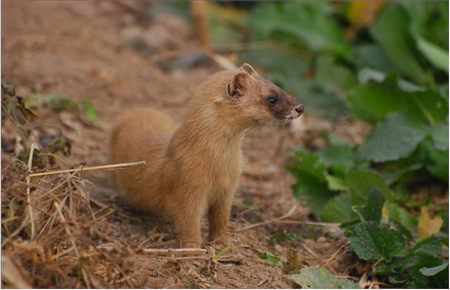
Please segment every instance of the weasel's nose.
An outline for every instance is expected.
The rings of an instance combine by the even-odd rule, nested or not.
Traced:
[[[303,104],[298,105],[296,108],[295,106],[295,111],[300,115],[304,112],[304,108]]]

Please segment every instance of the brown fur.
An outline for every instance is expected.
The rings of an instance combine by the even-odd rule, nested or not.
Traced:
[[[162,113],[152,109],[137,109],[128,111],[120,117],[112,131],[110,154],[112,163],[146,160],[145,168],[135,168],[116,171],[114,177],[117,187],[130,204],[136,207],[156,214],[169,216],[173,221],[180,238],[182,247],[199,247],[201,243],[201,235],[200,224],[202,215],[208,210],[210,241],[225,240],[232,200],[237,187],[241,170],[241,141],[247,129],[259,124],[272,123],[284,123],[300,115],[304,109],[293,98],[272,83],[258,76],[250,65],[245,64],[236,72],[225,71],[214,74],[200,86],[191,102],[184,123],[179,127],[168,117]],[[274,105],[269,105],[266,98],[270,96],[275,96],[279,102]]]

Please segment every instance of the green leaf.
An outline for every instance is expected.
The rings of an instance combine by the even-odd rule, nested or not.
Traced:
[[[270,252],[264,252],[260,254],[260,258],[264,260],[269,264],[273,266],[280,267],[284,266],[283,265],[281,258],[274,254]]]
[[[419,151],[423,153],[426,157],[426,162],[424,162],[425,167],[432,175],[437,177],[444,181],[444,182],[448,182],[449,171],[449,153],[448,149],[446,150],[440,150],[436,149],[435,144],[430,139],[432,138],[426,138],[419,146]]]
[[[417,34],[415,34],[415,38],[419,49],[436,68],[449,72],[449,66],[448,68],[449,59],[448,52]]]
[[[414,231],[416,229],[417,225],[417,218],[411,214],[406,210],[396,203],[392,202],[387,202],[386,205],[388,211],[389,219],[395,221],[399,223],[410,231]]]
[[[341,30],[333,18],[329,15],[331,11],[329,5],[326,1],[316,1],[312,2],[298,1],[289,1],[280,3],[265,3],[260,5],[249,14],[249,25],[252,29],[252,36],[258,40],[267,40],[267,38],[274,38],[278,35],[283,34],[287,34],[297,39],[298,42],[302,43],[310,50],[314,52],[329,52],[345,58],[349,58],[351,51],[344,39]]]
[[[330,167],[337,166],[342,167],[348,170],[349,168],[354,167],[355,159],[355,154],[354,149],[350,146],[340,145],[342,146],[328,146],[319,152],[318,153],[322,159],[325,165]]]
[[[421,66],[417,59],[417,51],[415,48],[415,42],[410,33],[409,30],[410,21],[407,13],[403,7],[395,3],[389,2],[380,15],[376,23],[371,27],[370,32],[373,37],[385,52],[391,63],[396,67],[398,71],[421,84],[427,83],[432,78]]]
[[[430,134],[432,138],[434,144],[437,149],[442,150],[448,150],[449,146],[449,129],[448,122],[447,124],[437,125],[430,128]]]
[[[81,101],[80,106],[83,112],[84,117],[88,122],[93,123],[97,120],[97,112],[95,106],[89,102],[82,102]]]
[[[347,99],[347,104],[351,111],[354,117],[373,123],[382,120],[387,114],[397,111],[401,111],[409,117],[418,121],[428,122],[426,123],[433,125],[439,122],[444,122],[448,114],[448,106],[447,101],[440,97],[438,93],[427,90],[423,91],[409,91],[399,88],[400,84],[398,79],[394,85],[389,84],[389,79],[380,84],[367,84],[356,86],[350,93]]]
[[[321,214],[323,206],[328,200],[334,196],[334,195],[328,188],[327,182],[325,177],[326,173],[326,168],[324,164],[316,154],[301,150],[295,153],[295,157],[298,163],[294,166],[288,168],[296,178],[296,182],[293,187],[294,196],[305,205],[310,208],[313,213],[317,215]]]
[[[438,266],[430,267],[426,267],[420,268],[420,272],[425,276],[432,276],[436,275],[442,271],[448,268],[448,261],[445,261],[445,262]]]
[[[293,274],[289,276],[292,281],[299,285],[303,288],[316,289],[358,289],[360,288],[359,284],[347,279],[339,278],[335,278],[333,274],[328,270],[322,267],[318,268],[306,267],[300,270],[299,274]]]
[[[351,195],[348,193],[342,193],[327,201],[327,202],[323,207],[322,213],[320,217],[322,221],[327,222],[337,222],[341,223],[350,221],[352,218],[352,210],[351,212],[352,202]]]
[[[441,245],[440,240],[433,236],[427,238],[416,243],[416,245],[410,249],[410,252],[414,254],[423,254],[435,257],[438,257],[441,253],[442,246]]]
[[[384,197],[379,188],[375,188],[368,192],[367,201],[363,207],[359,208],[355,208],[355,210],[359,215],[362,219],[362,221],[367,221],[380,222],[381,220],[383,204],[384,204]]]
[[[402,1],[403,6],[409,14],[409,18],[411,22],[410,29],[413,34],[418,34],[422,36],[426,36],[426,39],[432,43],[442,48],[448,49],[448,44],[449,40],[448,36],[449,26],[449,13],[448,15],[449,5],[448,1]]]
[[[394,200],[394,196],[384,181],[383,178],[374,171],[366,169],[351,169],[346,177],[346,183],[352,195],[352,201],[353,205],[362,205],[366,203],[368,194],[373,190],[377,189],[381,191],[387,200]]]
[[[385,120],[377,124],[374,129],[364,142],[358,149],[358,157],[362,159],[377,162],[382,162],[392,160],[396,160],[407,156],[412,153],[420,142],[424,139],[427,134],[426,127],[419,123],[411,120],[403,114],[397,113],[392,113],[387,116]]]
[[[375,261],[381,258],[389,260],[401,251],[404,245],[404,240],[398,233],[393,231],[386,227],[370,221],[357,224],[352,228],[352,232],[349,238],[351,243],[352,248],[360,258],[366,261]]]
[[[414,259],[414,264],[410,268],[409,272],[411,279],[408,284],[409,287],[414,288],[439,288],[448,289],[448,271],[442,271],[448,268],[448,264],[443,270],[438,268],[447,262],[440,258],[421,254]],[[423,274],[424,271],[427,274],[434,274],[428,276]]]
[[[328,188],[332,191],[342,191],[347,189],[347,187],[343,178],[337,177],[328,174],[326,175],[326,179],[328,186]]]

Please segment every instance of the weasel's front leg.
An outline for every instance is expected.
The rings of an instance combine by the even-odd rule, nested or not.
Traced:
[[[227,243],[227,231],[230,215],[234,193],[233,192],[221,197],[214,203],[210,207],[208,212],[209,224],[209,240],[214,243],[214,242]]]
[[[200,248],[201,244],[201,213],[184,212],[180,212],[175,214],[174,221],[175,228],[179,236],[180,244],[181,248]]]
[[[179,236],[180,244],[181,248],[200,248],[202,239],[201,238],[201,219],[204,212],[204,207],[205,201],[201,199],[199,200],[193,200],[192,196],[185,199],[176,199],[177,204],[175,208],[172,208],[172,214],[175,228]]]

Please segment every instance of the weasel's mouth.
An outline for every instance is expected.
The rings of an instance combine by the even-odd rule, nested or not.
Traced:
[[[288,121],[294,120],[295,119],[299,117],[303,114],[303,111],[300,112],[296,111],[292,111],[284,118]]]

